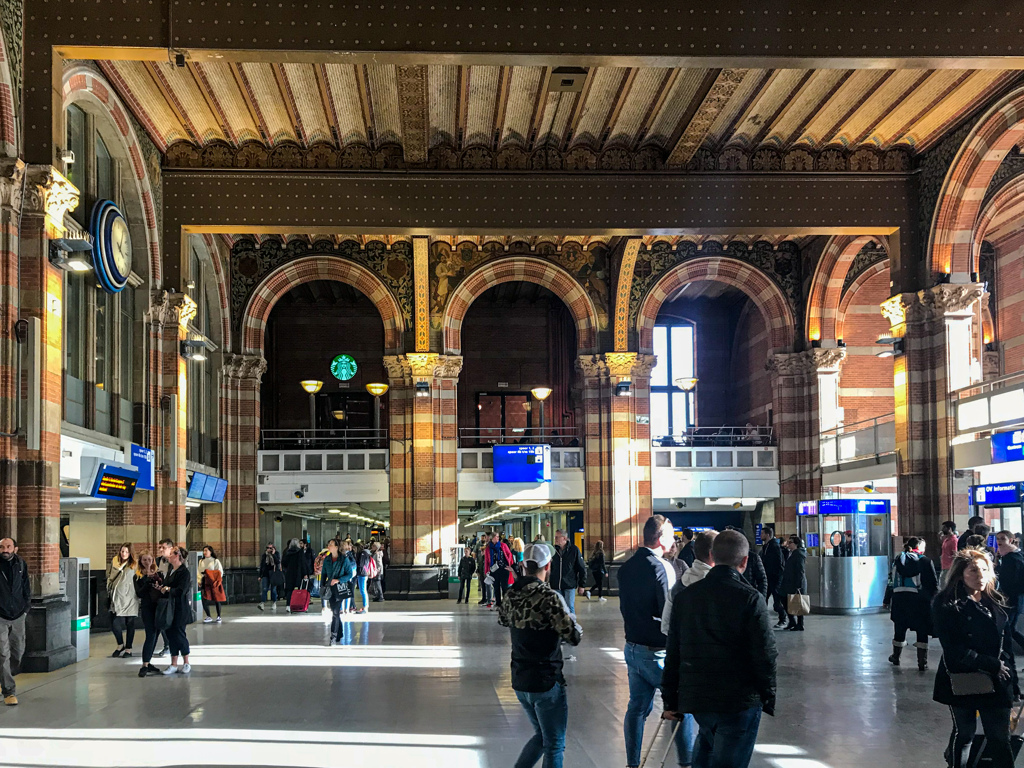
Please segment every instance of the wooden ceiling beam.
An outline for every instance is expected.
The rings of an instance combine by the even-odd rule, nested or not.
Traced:
[[[672,68],[667,70],[656,97],[652,102],[647,111],[633,144],[634,151],[641,145],[655,119],[660,112],[669,94],[683,71],[681,68]]]
[[[765,70],[762,74],[756,88],[752,89],[751,93],[746,102],[722,133],[722,137],[716,147],[716,151],[720,151],[729,144],[736,129],[746,120],[764,92],[764,88],[771,79],[773,74],[773,70]]]
[[[810,111],[798,125],[782,143],[782,147],[790,147],[800,140],[807,127],[830,102],[843,85],[853,76],[855,70],[847,70],[819,101],[816,107]]]
[[[236,147],[240,146],[240,142],[220,104],[212,92],[198,64],[186,60],[186,66],[203,98],[207,106],[218,120],[222,130],[232,145]]]
[[[928,71],[923,71],[919,76],[894,99],[892,100],[892,104],[896,104],[900,103],[905,99],[925,81],[931,73]],[[865,142],[878,125],[878,120],[873,120],[869,126],[851,141],[851,146],[855,147]]]
[[[509,66],[499,67],[498,88],[493,120],[493,126],[491,134],[493,141],[493,147],[495,151],[499,148],[501,135],[504,123],[512,75],[513,67]]]
[[[881,77],[870,87],[866,91],[860,99],[850,104],[838,119],[831,125],[827,131],[823,133],[819,146],[826,146],[831,143],[844,124],[869,100],[877,93],[880,88],[894,76],[895,71],[891,71],[886,73]]]
[[[174,114],[181,126],[183,132],[189,135],[194,144],[202,146],[203,142],[191,123],[187,119],[176,98],[171,91],[168,85],[158,70],[154,62],[144,62],[143,65],[147,73],[163,97],[168,107]]]
[[[376,135],[367,69],[365,65],[355,64],[355,77],[364,121],[366,128],[366,134],[368,142],[371,148],[376,148]]]
[[[252,91],[242,67],[242,63],[229,63],[228,65],[237,85],[252,119],[263,139],[263,143],[270,147],[271,139],[268,128],[264,122],[252,96]]]
[[[291,125],[300,144],[308,147],[309,141],[297,109],[290,85],[281,63],[270,64],[275,81]]]
[[[972,72],[968,70],[962,73],[945,89],[924,106],[913,116],[908,120],[896,131],[888,139],[884,144],[882,148],[888,148],[906,133],[913,126],[922,119],[953,92],[957,88],[961,85],[971,76]]]
[[[616,122],[625,102],[628,97],[638,72],[638,68],[630,67],[624,77],[616,94],[612,109],[606,119],[598,138],[598,150],[602,149],[610,133],[614,128]]]
[[[749,146],[752,150],[758,148],[767,138],[776,124],[797,101],[805,91],[809,87],[815,71],[807,70],[789,96],[781,102],[779,106],[770,118],[765,120]],[[776,76],[781,73],[776,71]]]
[[[544,112],[544,105],[546,101],[548,93],[548,86],[552,71],[552,67],[545,67],[542,73],[531,119],[529,133],[527,137],[527,149],[530,150],[534,149],[536,140],[538,136]]]
[[[670,168],[680,168],[688,164],[706,137],[714,123],[739,86],[749,70],[745,69],[722,69],[718,74],[711,87],[702,100],[670,154],[667,163]]]
[[[340,125],[332,94],[331,94],[324,64],[315,64],[314,69],[322,104],[330,125],[331,131],[335,141],[335,145],[340,148],[342,145],[343,140],[340,133]]]
[[[589,94],[595,78],[596,67],[592,67],[587,70],[582,90],[577,95],[577,99],[570,117],[562,144],[562,152],[566,151],[575,135],[584,106]],[[544,81],[543,85],[546,90],[546,81]]]

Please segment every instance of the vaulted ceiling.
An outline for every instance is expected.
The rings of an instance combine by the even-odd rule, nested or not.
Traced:
[[[334,63],[189,62],[182,69],[163,62],[106,61],[101,66],[171,166],[254,167],[601,169],[717,168],[727,170],[901,170],[912,164],[912,159],[1018,75],[1000,70],[849,69],[730,69],[593,67],[580,74],[571,90],[548,68],[532,66],[360,65]]]

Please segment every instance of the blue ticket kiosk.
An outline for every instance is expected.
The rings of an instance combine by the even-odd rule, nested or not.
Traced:
[[[807,545],[806,575],[812,611],[827,614],[852,614],[881,612],[892,555],[890,500],[874,498],[843,498],[798,503],[797,516],[798,531]]]

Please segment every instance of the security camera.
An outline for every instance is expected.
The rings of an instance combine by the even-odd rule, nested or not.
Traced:
[[[681,509],[685,508],[685,503],[681,501],[674,502],[677,509]]]
[[[68,149],[60,150],[60,160],[66,165],[71,165],[75,163],[75,154],[72,150]]]
[[[293,494],[296,499],[300,499],[304,497],[304,492],[300,490],[296,491]]]

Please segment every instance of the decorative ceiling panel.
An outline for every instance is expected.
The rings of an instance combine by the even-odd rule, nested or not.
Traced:
[[[402,66],[328,63],[190,62],[183,69],[164,63],[112,61],[102,65],[114,85],[164,153],[168,166],[306,167],[552,170],[658,170],[670,167],[709,170],[897,170],[912,167],[912,156],[925,149],[1014,80],[1016,73],[996,70],[922,70],[674,69],[651,67],[592,67],[571,91],[549,91],[550,67],[427,64]]]

